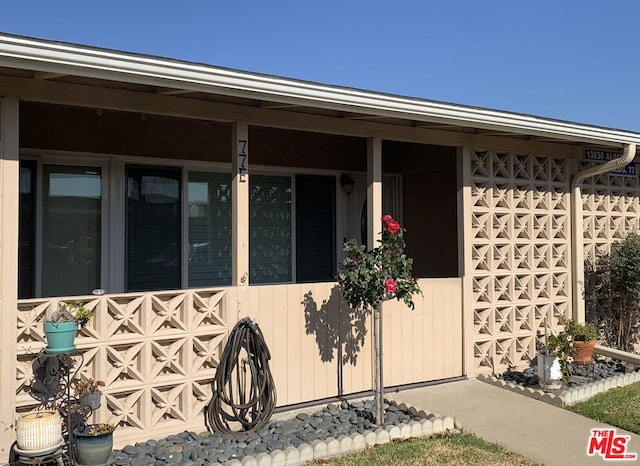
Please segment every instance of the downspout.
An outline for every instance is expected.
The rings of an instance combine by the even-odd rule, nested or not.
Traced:
[[[616,159],[589,168],[578,172],[574,175],[571,181],[571,235],[572,255],[571,255],[573,283],[572,290],[572,317],[579,322],[585,322],[584,281],[583,212],[582,206],[581,183],[587,178],[604,173],[619,168],[623,167],[632,162],[636,153],[636,144],[625,144],[622,156]]]

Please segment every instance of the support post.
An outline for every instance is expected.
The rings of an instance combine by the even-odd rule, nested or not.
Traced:
[[[2,405],[0,412],[0,463],[6,462],[10,454],[10,447],[15,439],[14,422],[16,414],[17,318],[18,262],[18,230],[19,218],[18,209],[19,185],[19,100],[14,97],[0,98],[0,265],[0,334],[0,370],[4,380],[0,387],[0,398]]]
[[[367,139],[367,235],[368,241],[367,248],[371,249],[375,247],[377,241],[380,236],[382,226],[381,222],[382,212],[382,143],[381,138],[377,137]]]
[[[249,258],[249,150],[248,125],[246,121],[237,121],[233,127],[232,134],[232,249],[232,284],[237,290],[237,319],[242,318],[248,311]]]

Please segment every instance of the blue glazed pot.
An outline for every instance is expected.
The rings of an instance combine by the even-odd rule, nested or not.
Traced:
[[[55,354],[59,354],[71,352],[76,348],[74,343],[77,330],[77,323],[72,321],[62,322],[58,322],[44,321],[44,330],[47,340],[47,346],[45,349],[48,353]]]
[[[91,429],[97,426],[96,424],[91,424],[79,429],[74,430],[75,440],[76,464],[84,466],[99,466],[108,464],[112,452],[113,444],[113,431],[106,432],[96,435],[89,435]]]

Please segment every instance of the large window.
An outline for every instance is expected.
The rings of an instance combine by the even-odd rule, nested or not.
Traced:
[[[311,176],[299,175],[295,177],[295,196],[292,196],[292,178],[287,176],[252,175],[250,179],[250,284],[273,283],[331,281],[335,275],[335,222],[336,184],[334,176]],[[295,204],[295,237],[292,233],[292,204]]]
[[[108,170],[100,166],[75,166],[22,160],[20,166],[18,294],[20,298],[84,295],[101,288],[109,292],[168,290],[190,287],[230,286],[232,281],[232,223],[231,174],[197,171],[178,166],[171,167],[128,164],[121,169]],[[249,177],[249,282],[255,284],[332,281],[336,271],[336,176],[300,175],[291,176],[254,174]],[[103,198],[102,192],[112,193],[108,198]],[[103,230],[108,233],[103,242]],[[106,251],[108,260],[101,256]]]
[[[43,164],[41,177],[37,176],[36,162],[24,160],[20,167],[19,228],[19,252],[18,296],[22,298],[36,296],[57,296],[88,294],[101,286],[101,262],[100,258],[102,214],[102,178],[100,168]],[[36,196],[40,196],[40,222],[37,221]],[[38,185],[43,186],[39,195],[36,189]]]
[[[330,281],[334,279],[336,271],[335,236],[335,212],[336,182],[335,177],[297,175],[296,181],[296,282],[311,282]]]
[[[51,165],[43,165],[42,276],[42,296],[88,294],[100,286],[101,210],[101,174],[99,168],[87,167],[70,167]]]
[[[34,160],[22,160],[20,164],[19,205],[19,244],[18,297],[24,298],[91,294],[94,289],[105,288],[108,292],[177,289],[189,287],[227,286],[231,284],[231,175],[226,174],[191,171],[178,167],[127,165],[124,171],[108,174],[113,180],[124,179],[125,197],[115,195],[106,200],[102,196],[105,177],[100,167],[39,164]],[[105,212],[115,212],[114,221],[123,227],[109,228],[113,232],[110,245],[102,243],[102,226],[105,222]],[[124,245],[124,256],[109,254],[109,261],[101,260],[101,249],[108,251],[119,243]],[[121,278],[110,288],[102,273],[103,262],[107,262],[113,276]],[[124,226],[118,220],[119,212],[124,212]]]
[[[157,168],[130,165],[127,169],[126,234],[126,291],[139,291],[181,288],[181,228],[180,224],[181,216],[181,169]]]

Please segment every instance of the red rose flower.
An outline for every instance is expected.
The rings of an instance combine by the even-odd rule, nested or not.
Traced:
[[[401,229],[400,224],[394,220],[390,220],[386,225],[389,232],[389,233],[394,234]]]
[[[393,218],[389,215],[387,214],[381,218],[381,221],[386,224],[391,221],[393,221]]]
[[[385,280],[385,291],[388,293],[395,293],[397,290],[397,284],[395,280],[390,278]]]

